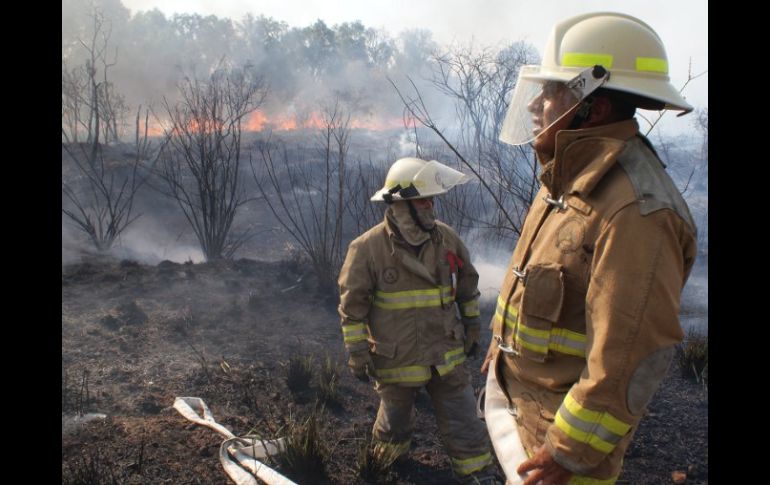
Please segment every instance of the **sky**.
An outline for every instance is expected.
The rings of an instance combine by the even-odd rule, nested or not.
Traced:
[[[708,0],[581,0],[577,2],[560,0],[252,0],[121,0],[133,12],[157,8],[168,16],[178,13],[196,13],[240,20],[245,14],[263,15],[287,22],[290,26],[304,27],[319,19],[330,25],[359,20],[367,27],[382,28],[394,36],[406,29],[422,28],[432,31],[435,40],[441,44],[474,42],[481,46],[491,46],[519,40],[530,42],[541,54],[552,26],[557,21],[582,13],[601,11],[617,11],[635,16],[647,23],[657,32],[666,47],[672,84],[679,89],[684,85],[690,72],[695,76],[708,70]],[[708,72],[687,84],[683,96],[698,109],[708,107]],[[668,132],[691,132],[693,115],[677,118],[674,113],[667,113],[658,126]]]

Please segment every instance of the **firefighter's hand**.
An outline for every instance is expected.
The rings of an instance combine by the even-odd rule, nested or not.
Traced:
[[[494,339],[493,339],[489,346],[488,351],[482,364],[480,371],[483,375],[486,373],[494,355],[494,348],[496,345]]]
[[[363,382],[369,382],[369,375],[373,375],[375,369],[369,350],[360,350],[362,351],[351,352],[348,362],[348,365],[355,377]]]
[[[473,325],[465,325],[465,333],[464,350],[465,354],[469,357],[473,357],[478,353],[478,349],[480,336],[480,324],[475,324]]]
[[[547,485],[564,485],[568,483],[573,474],[568,470],[556,462],[548,451],[545,446],[541,446],[531,458],[519,465],[517,469],[517,473],[522,474],[530,472],[522,485],[534,485],[538,484]]]

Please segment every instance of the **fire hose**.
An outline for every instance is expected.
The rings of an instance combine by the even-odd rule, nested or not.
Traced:
[[[219,456],[220,462],[229,478],[237,485],[258,485],[256,477],[269,485],[298,485],[290,480],[264,463],[259,460],[282,452],[285,447],[283,438],[275,440],[263,440],[252,437],[237,437],[228,429],[217,422],[208,407],[202,399],[195,397],[177,397],[173,406],[181,415],[193,422],[207,427],[216,431],[226,438],[220,446]]]
[[[483,414],[495,453],[507,479],[507,483],[514,485],[521,485],[528,474],[519,475],[516,471],[517,467],[529,458],[522,444],[513,414],[514,410],[510,408],[508,400],[496,379],[494,366],[490,365],[487,375],[486,386],[482,392],[484,396]],[[480,393],[478,406],[480,406],[482,397]],[[482,413],[479,408],[476,413]]]

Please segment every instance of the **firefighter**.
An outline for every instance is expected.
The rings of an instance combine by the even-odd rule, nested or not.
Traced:
[[[519,474],[527,474],[524,484],[612,484],[618,479],[624,455],[648,403],[665,375],[683,333],[678,319],[681,292],[696,258],[696,228],[687,206],[650,142],[641,134],[634,116],[636,108],[689,112],[693,109],[669,82],[667,57],[661,40],[649,25],[631,16],[614,13],[591,13],[570,18],[553,27],[541,65],[523,66],[499,138],[513,146],[531,142],[540,164],[542,185],[529,210],[503,282],[491,324],[493,336],[481,373],[489,371],[505,397],[499,404],[510,411],[487,423],[496,454],[509,480],[519,480]],[[513,447],[503,445],[504,428],[518,433],[526,453],[523,462],[504,457]]]
[[[416,158],[402,158],[393,163],[388,172],[384,186],[370,200],[388,204],[383,221],[351,242],[339,277],[341,326],[345,345],[349,353],[349,366],[355,376],[364,381],[372,378],[381,401],[372,433],[376,452],[393,457],[404,455],[408,451],[414,426],[414,400],[423,386],[431,398],[439,430],[454,473],[460,483],[496,483],[488,437],[483,423],[476,415],[475,400],[465,359],[477,352],[479,336],[478,276],[465,245],[450,227],[434,218],[433,198],[468,180],[468,176],[434,160],[427,161]]]

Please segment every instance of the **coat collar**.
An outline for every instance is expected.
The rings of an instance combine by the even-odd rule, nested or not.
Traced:
[[[584,196],[589,194],[601,179],[613,165],[626,146],[626,142],[638,133],[638,124],[634,118],[620,122],[582,130],[563,130],[556,134],[556,146],[554,158],[544,165],[540,180],[548,189],[553,199],[565,194],[579,193]]]

